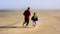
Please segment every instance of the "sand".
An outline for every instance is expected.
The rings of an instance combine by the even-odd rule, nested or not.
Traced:
[[[38,19],[36,27],[33,27],[32,24],[31,18],[34,12],[33,10],[31,13],[30,20],[30,21],[29,25],[27,27],[23,27],[22,24],[24,21],[23,11],[17,11],[11,12],[13,11],[7,12],[0,12],[0,34],[60,34],[60,26],[59,28],[60,24],[60,10],[53,10],[55,11],[49,10],[51,11],[35,11],[37,13]],[[4,27],[3,28],[3,26],[4,26]]]

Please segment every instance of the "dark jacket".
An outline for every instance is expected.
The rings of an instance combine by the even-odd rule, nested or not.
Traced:
[[[31,20],[36,21],[38,21],[38,17],[34,18],[34,15],[31,19]]]
[[[24,10],[26,11],[22,14],[24,15],[26,19],[29,19],[30,13],[30,11],[28,10]]]

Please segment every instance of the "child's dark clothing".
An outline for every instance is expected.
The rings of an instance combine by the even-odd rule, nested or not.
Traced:
[[[37,15],[35,19],[34,16],[30,19],[34,21],[38,21],[38,18]]]
[[[38,21],[38,17],[36,16],[34,19],[34,15],[31,19],[33,22],[33,26],[37,25],[36,24],[36,21]]]

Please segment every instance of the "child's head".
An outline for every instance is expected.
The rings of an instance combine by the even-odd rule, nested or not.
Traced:
[[[33,14],[36,15],[36,13]]]

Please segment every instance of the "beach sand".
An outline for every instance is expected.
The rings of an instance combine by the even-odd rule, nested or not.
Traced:
[[[52,10],[54,11],[50,10],[48,11],[44,10],[46,11],[31,11],[30,22],[28,26],[27,27],[23,27],[22,25],[24,21],[23,11],[17,11],[11,12],[13,11],[7,12],[0,12],[0,34],[60,34],[60,10]],[[38,19],[36,27],[33,27],[32,23],[31,18],[34,12],[36,12],[37,13]]]

